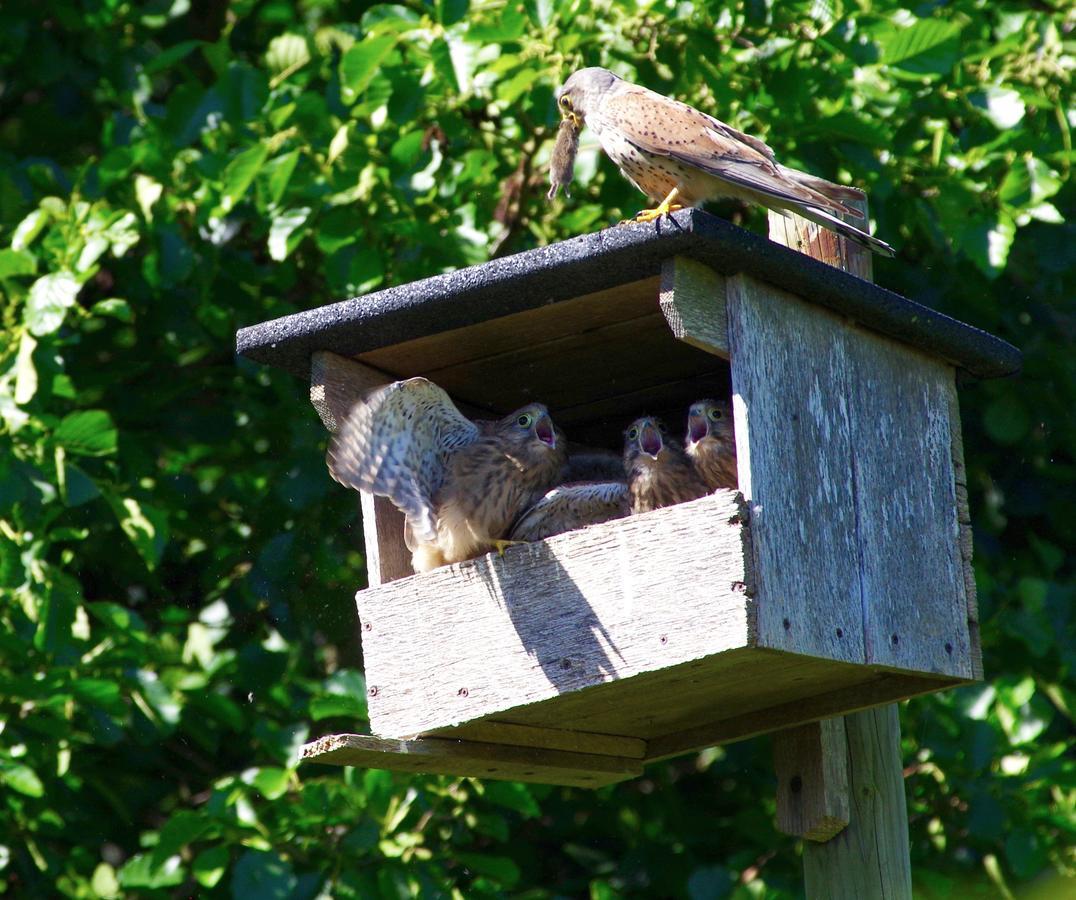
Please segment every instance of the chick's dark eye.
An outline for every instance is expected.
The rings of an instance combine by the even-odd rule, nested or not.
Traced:
[[[517,424],[521,427],[529,427],[532,421],[532,417],[528,414],[521,414],[517,419]]]
[[[667,434],[669,432],[668,431],[667,427],[663,424],[659,423],[657,427],[659,431],[663,434]]]
[[[628,435],[629,440],[633,440],[637,439],[639,432],[639,428],[633,427],[628,431]]]
[[[560,97],[558,102],[560,106],[564,107],[568,107],[572,104],[567,94]]]
[[[709,413],[710,418],[715,421],[720,420],[723,416],[723,412],[718,409],[711,409]]]

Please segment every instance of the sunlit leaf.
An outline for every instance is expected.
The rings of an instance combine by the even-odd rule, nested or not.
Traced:
[[[30,289],[27,301],[25,318],[30,331],[34,336],[41,336],[53,333],[62,325],[67,312],[75,303],[81,286],[72,272],[62,271],[38,278]]]
[[[266,143],[259,143],[239,153],[224,170],[221,206],[224,212],[230,211],[243,196],[267,159],[269,148]]]
[[[383,34],[377,36],[369,37],[355,44],[343,57],[340,64],[341,96],[346,103],[354,103],[367,87],[376,73],[378,68],[396,45],[397,37],[392,34]]]
[[[64,417],[54,433],[54,440],[69,452],[80,455],[93,456],[109,455],[116,452],[118,432],[108,413],[103,410],[84,410],[71,413]]]

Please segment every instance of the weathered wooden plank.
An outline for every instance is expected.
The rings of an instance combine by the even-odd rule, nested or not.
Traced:
[[[741,274],[728,279],[728,311],[739,482],[750,508],[755,570],[759,573],[758,598],[759,645],[852,662],[866,661],[856,538],[856,506],[850,461],[853,453],[851,422],[847,401],[852,377],[844,323],[837,316]]]
[[[726,304],[726,278],[703,264],[685,257],[675,257],[663,262],[661,279],[660,306],[674,337],[709,353],[728,359],[729,349]]]
[[[907,834],[907,809],[903,790],[899,724],[896,705],[845,716],[852,805],[849,826],[832,840],[822,843],[808,842],[804,849],[805,889],[809,898],[891,897],[895,900],[911,900],[910,857]],[[823,235],[825,230],[793,217],[795,229],[806,236],[805,249],[842,268],[855,269],[865,264],[857,261],[847,240]],[[854,204],[867,222],[866,198]],[[875,433],[868,446],[874,450],[882,443]],[[841,394],[839,401],[849,405],[849,393]],[[868,413],[853,406],[852,416]],[[870,269],[859,273],[869,279]],[[851,373],[853,387],[858,373]],[[869,627],[864,624],[865,642]],[[861,600],[874,601],[873,596]]]
[[[424,735],[424,737],[438,737],[494,744],[500,744],[621,757],[629,759],[643,759],[646,754],[646,741],[636,738],[574,730],[530,726],[497,721],[480,721],[467,724],[463,733],[458,729],[443,729]]]
[[[500,744],[430,738],[411,740],[384,739],[365,735],[342,734],[325,737],[305,745],[300,753],[302,761],[386,769],[397,771],[522,781],[593,788],[634,777],[642,773],[642,763],[637,759]]]
[[[844,718],[838,717],[813,722],[782,732],[779,741],[774,741],[774,765],[777,778],[777,828],[784,833],[814,841],[827,841],[849,824],[849,775]]]
[[[973,565],[973,538],[959,404],[955,382],[948,393],[949,428],[952,441],[951,454],[954,472],[955,491],[961,565],[967,614],[970,648],[970,659],[973,676],[978,680],[984,678],[980,639],[977,594]]]
[[[842,238],[834,231],[816,225],[798,216],[771,211],[768,215],[768,231],[769,239],[869,281],[873,281],[872,268],[873,255],[865,247]],[[849,217],[848,221],[861,228],[865,227],[868,220]],[[852,201],[850,205],[860,205],[866,211],[866,205]]]
[[[369,587],[379,586],[414,574],[411,562],[411,554],[403,541],[404,525],[404,516],[389,499],[360,491],[360,505],[364,536],[366,565]]]
[[[806,897],[829,900],[864,900],[869,897],[890,900],[910,900],[912,893],[907,815],[905,806],[897,706],[889,705],[857,713],[845,718],[850,771],[851,825],[825,844],[807,843],[804,847],[804,866]]]
[[[378,735],[407,736],[487,716],[594,685],[676,665],[749,645],[753,635],[744,584],[752,578],[746,568],[741,507],[734,493],[721,491],[699,500],[508,549],[503,558],[493,554],[360,592],[356,598],[363,625],[363,645],[371,696],[368,701],[372,728]]]
[[[973,677],[956,508],[949,422],[950,393],[954,390],[954,370],[950,365],[862,329],[851,329],[847,350],[854,374],[847,402],[851,411],[859,562],[864,615],[864,635],[868,663],[967,678]]]
[[[660,278],[652,277],[524,312],[492,319],[360,354],[359,359],[371,366],[405,377],[426,373],[436,368],[450,367],[596,329],[608,325],[656,312]]]
[[[627,319],[574,334],[426,372],[427,376],[453,395],[481,406],[507,412],[529,401],[544,402],[555,416],[561,407],[577,404],[580,398],[600,399],[712,371],[715,365],[709,354],[680,344],[671,336],[655,299],[652,309],[643,316]]]
[[[799,697],[786,682],[781,682],[791,701],[769,705],[760,702],[752,712],[706,722],[700,714],[696,720],[705,723],[676,732],[671,732],[648,741],[647,762],[667,758],[704,747],[730,742],[800,725],[845,712],[862,710],[881,704],[931,692],[961,683],[951,679],[908,676],[893,673],[875,674],[861,666],[855,667],[859,675],[845,675],[846,684],[834,689],[831,684],[842,668],[842,664],[820,661],[817,671],[820,675],[813,690],[807,689]],[[776,743],[783,738],[783,731],[773,736]],[[775,655],[776,651],[754,651]],[[745,684],[744,689],[751,691],[752,685]]]

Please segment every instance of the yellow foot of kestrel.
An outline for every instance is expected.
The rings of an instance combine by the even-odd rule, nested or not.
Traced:
[[[492,543],[498,554],[503,557],[506,549],[511,546],[525,544],[525,541],[505,540],[494,540]]]
[[[653,221],[673,212],[684,208],[683,204],[676,201],[679,193],[678,188],[673,188],[661,203],[657,206],[651,209],[646,209],[639,212],[631,221],[637,223],[645,223]]]

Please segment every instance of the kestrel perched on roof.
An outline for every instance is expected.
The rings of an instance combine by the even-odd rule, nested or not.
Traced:
[[[333,478],[346,486],[387,497],[405,514],[405,543],[412,552],[412,568],[418,572],[469,559],[511,543],[505,538],[518,515],[554,485],[565,462],[564,440],[542,404],[532,403],[498,420],[473,422],[461,414],[443,389],[423,378],[411,378],[379,389],[354,405],[330,444],[326,461]]]
[[[708,493],[707,487],[682,448],[670,439],[667,429],[660,420],[650,417],[643,417],[634,421],[625,432],[624,465],[628,478],[632,514],[637,514],[701,497]]]
[[[510,539],[520,541],[537,541],[558,534],[627,516],[630,512],[628,484],[622,480],[601,482],[583,482],[558,485],[552,489],[521,515],[510,533]]]
[[[559,113],[580,129],[584,123],[593,130],[603,149],[627,178],[658,206],[637,215],[637,221],[650,221],[676,209],[726,197],[754,203],[782,213],[794,213],[833,230],[881,254],[893,256],[891,246],[836,217],[841,214],[862,218],[862,213],[841,201],[863,198],[861,192],[779,165],[770,146],[688,105],[626,81],[604,68],[592,67],[575,71],[556,92]]]
[[[730,405],[724,401],[706,399],[695,402],[689,409],[684,449],[710,491],[720,488],[737,489],[738,481],[735,436]]]

